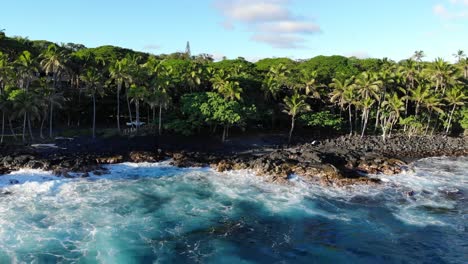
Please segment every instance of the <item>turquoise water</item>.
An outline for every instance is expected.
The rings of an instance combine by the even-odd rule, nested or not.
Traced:
[[[44,171],[24,170],[0,178],[0,263],[320,263],[465,263],[468,259],[468,158],[432,158],[416,162],[409,171],[397,176],[378,176],[386,182],[380,187],[357,186],[344,189],[326,188],[306,184],[296,177],[289,186],[280,186],[263,182],[261,178],[246,172],[217,173],[209,169],[178,169],[166,163],[146,164],[123,164],[109,166],[111,175],[78,179],[59,179]],[[17,180],[20,184],[10,185],[10,180]]]

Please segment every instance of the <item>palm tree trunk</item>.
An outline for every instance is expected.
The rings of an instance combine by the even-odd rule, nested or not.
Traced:
[[[446,134],[448,134],[450,129],[453,115],[456,108],[456,105],[454,105],[451,111],[450,115],[449,120],[446,131]]]
[[[40,138],[43,139],[44,139],[43,130],[44,125],[45,123],[47,112],[46,110],[43,116],[41,121],[40,132]]]
[[[431,121],[432,115],[432,109],[429,113],[429,116],[427,125],[425,131],[425,136],[427,136]]]
[[[415,116],[416,120],[418,117],[420,105],[419,101],[416,105]]]
[[[363,117],[363,123],[361,135],[361,138],[363,138],[366,130],[368,119],[368,114],[369,110],[364,110]]]
[[[96,103],[95,94],[93,94],[93,117],[92,132],[92,136],[94,140],[95,137],[96,121]]]
[[[131,126],[132,128],[133,126],[133,120],[132,113],[131,109],[130,102],[128,95],[128,91],[127,91],[126,98],[128,109],[129,115]],[[128,90],[128,88],[126,89]]]
[[[32,134],[31,119],[29,115],[28,118],[28,125],[30,136],[32,141],[34,140],[33,133]]]
[[[350,135],[354,134],[353,133],[352,115],[352,108],[351,110],[352,105],[350,104],[348,107],[349,120],[350,130]]]
[[[117,121],[117,128],[119,135],[121,131],[120,124],[120,98],[121,84],[118,84],[117,93],[117,117],[116,115]]]
[[[53,104],[54,103],[50,102],[49,123],[49,137],[52,138],[53,136]]]
[[[162,133],[162,104],[160,104],[159,109],[159,122],[158,126],[160,127],[158,127],[159,135],[163,134]]]
[[[226,137],[226,126],[224,126],[223,131],[222,137],[222,141],[224,144]]]
[[[291,141],[294,128],[295,122],[295,116],[292,116],[291,121],[291,127],[289,132],[288,143],[288,145]]]
[[[12,119],[11,118],[7,119],[9,120],[9,124],[10,130],[15,140],[17,139],[16,134],[13,128],[12,121]]]
[[[390,121],[390,117],[387,119],[384,118],[386,117],[382,118],[382,126],[381,124],[382,130],[382,136],[384,144],[386,142],[386,138],[389,127],[388,129],[388,122]]]
[[[139,105],[139,100],[137,100],[135,101],[136,113],[136,130],[138,134],[139,124],[140,126],[140,120]]]
[[[146,107],[147,113],[147,124],[151,123],[150,122],[150,107],[148,106]]]
[[[380,106],[381,108],[380,104],[380,102],[377,110],[376,119],[375,121],[374,134],[377,130],[379,125],[380,113],[381,111]]]
[[[6,112],[2,111],[2,129],[1,134],[0,143],[3,143],[4,139],[5,127],[5,113]]]
[[[24,117],[23,120],[24,118],[23,125],[22,138],[23,142],[27,141],[25,139],[26,127],[27,115],[28,114],[24,113]]]
[[[358,129],[358,123],[359,122],[358,118],[359,120],[358,115],[358,110],[357,106],[355,106],[354,117],[354,127],[357,133]]]
[[[57,79],[57,74],[55,71],[53,74],[53,88],[54,90],[58,87],[56,87]]]

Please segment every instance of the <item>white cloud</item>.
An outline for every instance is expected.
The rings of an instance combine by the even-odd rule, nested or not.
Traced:
[[[320,33],[321,29],[319,25],[294,15],[290,10],[290,0],[215,0],[215,6],[225,19],[221,26],[228,30],[232,30],[235,24],[240,24],[244,26],[249,30],[253,32],[251,39],[253,41],[265,43],[275,48],[303,48],[305,40],[302,35]]]
[[[264,24],[259,26],[259,28],[263,31],[279,33],[297,33],[310,34],[317,33],[321,32],[321,29],[319,25],[310,22],[296,21],[278,21],[280,22],[276,22]]]
[[[433,8],[433,13],[437,16],[446,19],[459,19],[468,18],[468,0],[449,0],[449,4],[436,4]]]
[[[306,47],[302,44],[305,42],[305,39],[296,35],[277,34],[261,33],[257,33],[259,34],[254,34],[251,38],[251,40],[268,44],[274,48],[289,49],[305,48]]]
[[[274,1],[244,0],[230,0],[226,1],[217,1],[216,5],[227,18],[233,20],[247,22],[251,22],[274,21],[280,19],[287,19],[291,16],[288,10],[283,4],[287,1]]]
[[[451,0],[449,1],[453,4],[461,4],[467,6],[468,6],[468,0]]]

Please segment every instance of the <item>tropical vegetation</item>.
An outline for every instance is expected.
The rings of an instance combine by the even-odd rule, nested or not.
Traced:
[[[454,52],[455,64],[438,57],[433,61],[424,61],[424,51],[416,51],[412,57],[398,62],[387,59],[362,59],[339,56],[320,56],[305,60],[293,60],[286,58],[268,58],[252,63],[241,57],[236,59],[216,61],[208,54],[192,55],[189,48],[185,53],[155,55],[112,46],[90,48],[74,43],[60,44],[17,37],[3,36],[0,40],[0,104],[1,142],[17,140],[26,142],[45,138],[44,127],[49,126],[48,138],[52,138],[67,130],[83,131],[85,127],[93,138],[99,135],[99,131],[113,129],[115,135],[153,133],[160,136],[166,132],[183,135],[213,134],[226,141],[231,133],[270,131],[288,132],[290,142],[297,128],[305,135],[320,132],[357,134],[362,137],[373,134],[382,135],[383,140],[395,133],[404,133],[409,136],[441,133],[446,135],[461,133],[467,128],[468,72],[468,59],[462,50]]]

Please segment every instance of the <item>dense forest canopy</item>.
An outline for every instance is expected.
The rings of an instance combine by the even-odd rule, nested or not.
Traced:
[[[468,60],[463,51],[454,53],[457,62],[453,64],[439,58],[431,62],[423,61],[424,53],[418,50],[412,58],[398,62],[387,59],[362,59],[339,56],[319,56],[306,60],[295,61],[288,58],[266,58],[253,63],[241,58],[215,62],[209,54],[192,55],[189,49],[184,53],[154,55],[113,46],[90,48],[75,43],[57,44],[44,40],[34,41],[19,37],[9,37],[0,31],[0,104],[1,142],[16,140],[25,141],[49,137],[71,131],[89,131],[90,135],[109,133],[113,134],[146,133],[162,134],[168,131],[183,135],[207,133],[221,136],[224,141],[231,132],[289,130],[290,140],[296,127],[312,133],[319,131],[365,135],[380,134],[384,139],[393,133],[404,133],[410,136],[438,133],[457,134],[468,128],[468,110],[466,106],[468,91]]]

